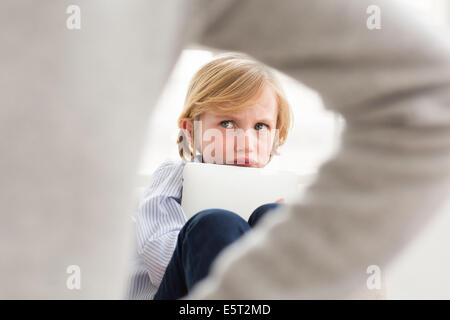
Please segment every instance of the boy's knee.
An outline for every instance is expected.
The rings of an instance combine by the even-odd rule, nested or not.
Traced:
[[[215,246],[223,247],[237,239],[250,229],[248,222],[235,213],[227,210],[219,209],[208,209],[199,212],[188,221],[180,234],[181,239],[181,243],[190,245],[194,244],[196,248],[199,244],[206,244],[208,247]]]
[[[248,222],[234,212],[222,209],[206,209],[208,210],[203,210],[194,215],[186,224],[183,233],[206,233],[210,236],[225,234],[232,236],[244,233],[250,229]]]
[[[191,223],[197,227],[206,227],[209,229],[219,228],[220,229],[226,226],[233,225],[246,225],[247,223],[244,219],[235,213],[234,212],[222,209],[207,209],[199,212],[191,218]]]
[[[279,203],[268,203],[260,206],[256,209],[254,211],[249,218],[248,223],[252,226],[256,225],[257,222],[265,215],[269,212],[280,207],[284,205],[285,204]]]
[[[267,203],[258,207],[255,211],[263,211],[265,212],[270,210],[275,209],[283,205],[283,203]]]

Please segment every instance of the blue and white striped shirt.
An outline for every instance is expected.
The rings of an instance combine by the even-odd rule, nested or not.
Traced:
[[[175,160],[167,159],[154,172],[140,202],[138,213],[135,217],[136,243],[136,255],[129,284],[128,293],[128,299],[153,299],[159,287],[167,266],[175,249],[179,232],[187,220],[181,206],[182,188],[182,175],[185,163],[183,160]],[[200,158],[196,157],[193,162],[200,162]]]

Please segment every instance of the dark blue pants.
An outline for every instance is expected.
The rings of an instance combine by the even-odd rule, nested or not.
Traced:
[[[172,257],[167,267],[159,288],[154,298],[156,300],[173,300],[181,298],[186,295],[196,283],[206,277],[213,261],[220,252],[226,247],[235,241],[256,224],[259,219],[269,211],[276,208],[281,203],[268,203],[256,208],[249,218],[248,222],[238,215],[230,211],[219,209],[209,209],[201,211],[189,219],[180,231],[175,249]]]

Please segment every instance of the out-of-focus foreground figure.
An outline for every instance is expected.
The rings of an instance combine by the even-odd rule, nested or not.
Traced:
[[[68,30],[66,9],[72,2],[5,0],[0,5],[0,60],[2,67],[0,82],[0,247],[1,253],[0,298],[120,298],[124,297],[131,250],[132,232],[128,214],[131,208],[132,189],[149,114],[177,57],[186,44],[196,44],[223,50],[242,51],[302,82],[321,93],[327,107],[342,114],[347,121],[340,152],[322,167],[318,177],[301,202],[280,211],[276,218],[264,220],[260,227],[224,252],[213,266],[211,277],[199,284],[189,298],[267,298],[265,299],[367,297],[367,266],[376,265],[383,269],[424,227],[438,211],[449,190],[450,164],[450,38],[432,32],[391,1],[284,1],[256,0],[238,1],[202,0],[158,2],[134,1],[98,1],[81,3],[81,30]],[[382,14],[381,30],[370,30],[367,26],[367,7],[377,4]],[[69,290],[67,267],[75,265],[81,270],[81,290]]]

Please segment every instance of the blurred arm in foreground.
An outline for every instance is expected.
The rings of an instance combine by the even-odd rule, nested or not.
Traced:
[[[266,0],[230,1],[226,7],[220,8],[221,1],[200,1],[197,9],[200,15],[211,18],[203,25],[199,25],[194,38],[199,44],[226,50],[243,51],[313,88],[321,94],[327,107],[343,115],[347,121],[340,152],[322,167],[317,180],[310,188],[301,202],[284,207],[222,253],[214,263],[209,277],[196,286],[186,299],[256,299],[355,298],[371,297],[366,284],[368,266],[377,265],[383,271],[387,265],[424,227],[437,212],[449,192],[450,180],[450,37],[440,37],[390,1],[285,1],[277,2]],[[366,9],[371,5],[379,5],[382,17],[382,29],[370,31],[366,26]]]

